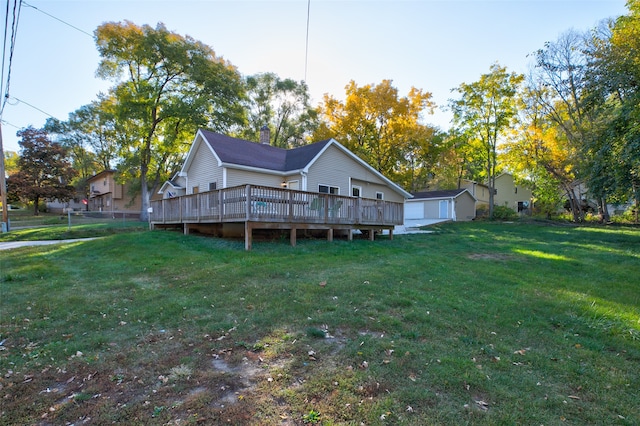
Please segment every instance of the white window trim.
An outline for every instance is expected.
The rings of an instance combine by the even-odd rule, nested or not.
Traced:
[[[352,185],[352,194],[351,194],[353,197],[353,189],[358,189],[359,193],[358,197],[361,198],[362,196],[362,186],[356,185]]]
[[[340,187],[330,185],[326,184],[318,184],[318,191],[320,194],[320,187],[323,186],[324,186],[330,189],[329,190],[328,194],[335,195],[340,195]],[[337,189],[337,192],[334,194],[331,193],[331,188],[333,188]]]
[[[380,200],[384,200],[384,192],[377,191],[375,195],[376,197],[376,199]],[[380,195],[380,197],[377,196]]]

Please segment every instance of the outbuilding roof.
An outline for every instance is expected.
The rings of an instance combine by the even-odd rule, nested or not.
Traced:
[[[412,192],[413,198],[414,200],[427,199],[451,198],[455,198],[465,192],[468,192],[468,190],[464,188],[459,189],[445,190],[440,190],[417,192]]]

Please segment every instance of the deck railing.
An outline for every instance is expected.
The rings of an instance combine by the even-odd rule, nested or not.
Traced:
[[[402,225],[404,203],[293,190],[253,185],[245,185],[155,201],[151,202],[150,222],[160,224],[183,223],[213,223],[246,221],[321,224],[370,225],[385,226]]]

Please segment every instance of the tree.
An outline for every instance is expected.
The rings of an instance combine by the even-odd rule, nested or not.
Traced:
[[[416,155],[427,150],[428,145],[433,142],[435,131],[420,122],[421,116],[424,112],[432,112],[434,105],[431,100],[431,94],[412,87],[406,97],[399,97],[398,90],[391,85],[391,80],[384,80],[378,85],[366,85],[359,88],[353,80],[346,87],[346,101],[342,102],[329,95],[325,95],[323,103],[320,107],[321,123],[314,135],[314,139],[334,138],[377,170],[402,185],[410,186],[416,171],[412,164],[416,165]]]
[[[515,96],[524,77],[514,73],[508,74],[505,67],[493,64],[488,74],[483,74],[478,81],[470,84],[463,83],[456,89],[461,95],[460,99],[449,101],[453,112],[453,120],[459,131],[467,136],[471,143],[477,142],[481,149],[480,153],[485,162],[486,177],[489,190],[489,217],[493,216],[494,193],[497,164],[497,147],[501,137],[510,124],[516,112]]]
[[[176,170],[198,127],[207,127],[217,131],[226,131],[245,122],[245,111],[241,102],[244,98],[244,88],[240,75],[231,64],[216,56],[212,49],[202,43],[169,31],[160,23],[155,29],[147,25],[140,27],[126,20],[122,23],[105,23],[96,30],[96,41],[101,60],[98,70],[99,77],[113,79],[116,83],[107,96],[108,101],[100,106],[115,118],[115,135],[120,161],[118,165],[119,174],[123,180],[137,179],[142,199],[141,220],[147,220],[150,194]]]
[[[101,95],[99,100],[83,106],[74,112],[69,114],[69,119],[65,122],[52,118],[47,119],[44,129],[51,135],[55,135],[55,140],[67,149],[77,174],[73,183],[77,191],[85,193],[85,198],[89,197],[88,179],[101,171],[110,170],[115,166],[116,155],[115,132],[115,117],[107,113],[103,105],[109,100]]]
[[[501,162],[519,178],[527,181],[532,188],[535,196],[535,211],[545,214],[549,217],[557,211],[561,204],[561,196],[563,192],[570,198],[576,198],[573,186],[576,179],[574,163],[576,154],[573,145],[569,143],[563,133],[559,132],[553,121],[544,112],[543,108],[537,100],[538,94],[533,92],[529,88],[525,88],[518,99],[518,106],[519,118],[517,122],[517,126],[511,134],[509,140],[502,146],[502,152],[499,157]]]
[[[13,151],[4,151],[5,161],[5,172],[7,176],[11,176],[13,174],[18,171],[18,162],[19,156],[17,152]]]
[[[266,126],[270,127],[271,145],[283,148],[291,148],[307,144],[310,136],[318,124],[318,115],[316,110],[310,106],[310,97],[306,83],[302,82],[297,82],[291,79],[281,79],[274,73],[265,73],[246,77],[246,83],[248,98],[248,126],[238,134],[245,139],[258,141],[261,127]]]
[[[640,130],[637,124],[640,117],[640,71],[638,67],[640,60],[640,2],[632,0],[627,3],[630,10],[629,15],[621,16],[614,22],[607,22],[595,30],[588,46],[589,66],[586,78],[590,93],[589,106],[598,113],[599,124],[597,139],[589,141],[586,147],[594,160],[588,174],[589,185],[595,188],[603,188],[617,201],[624,201],[629,198],[635,200],[635,211],[640,210]]]
[[[75,175],[75,171],[67,158],[67,152],[60,144],[51,142],[46,132],[41,129],[35,129],[31,126],[17,132],[17,136],[23,138],[18,142],[21,148],[18,163],[19,170],[10,176],[8,184],[8,192],[12,192],[23,200],[34,202],[34,214],[38,215],[38,208],[40,200],[50,200],[57,199],[63,201],[67,201],[75,195],[74,186],[69,184]]]
[[[535,52],[535,71],[529,84],[530,92],[536,96],[536,101],[542,108],[543,113],[555,124],[557,136],[566,140],[565,150],[571,153],[571,166],[576,182],[581,182],[598,159],[595,155],[597,150],[590,149],[601,134],[598,108],[593,108],[593,98],[587,83],[587,76],[589,68],[587,52],[588,47],[586,35],[574,31],[568,31],[560,36],[555,42],[546,42],[544,48]],[[582,199],[567,185],[565,189],[574,221],[578,222],[583,220]],[[601,215],[605,221],[609,214],[606,210],[606,191],[603,185],[593,185],[588,189],[597,199]],[[602,171],[608,173],[606,168]]]

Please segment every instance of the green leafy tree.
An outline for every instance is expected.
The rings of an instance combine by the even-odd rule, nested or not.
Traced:
[[[453,119],[458,131],[465,135],[472,144],[476,144],[480,148],[478,153],[485,162],[486,177],[489,190],[489,216],[493,217],[495,179],[497,170],[497,148],[501,138],[516,114],[516,94],[524,76],[513,73],[507,73],[506,68],[494,63],[487,74],[483,74],[478,81],[470,84],[463,83],[455,90],[460,93],[460,99],[449,101],[453,112]]]
[[[597,138],[590,140],[585,146],[593,159],[587,178],[590,186],[605,191],[616,201],[634,200],[636,213],[640,208],[640,131],[637,124],[640,119],[640,71],[638,65],[640,61],[640,2],[632,0],[627,3],[629,14],[620,17],[614,22],[606,22],[593,32],[587,51],[590,60],[587,81],[590,95],[588,106],[598,114],[599,124]]]
[[[146,25],[141,27],[126,21],[119,23],[105,23],[96,30],[96,41],[101,60],[98,71],[100,77],[114,80],[116,84],[109,92],[101,108],[115,119],[115,137],[120,161],[118,167],[120,179],[138,182],[142,200],[141,219],[147,220],[150,194],[177,169],[197,128],[204,127],[224,132],[242,124],[246,118],[242,102],[245,96],[243,82],[235,67],[217,56],[210,47],[187,36],[182,36],[167,30],[163,23],[154,28]]]
[[[564,139],[565,151],[571,154],[570,162],[575,181],[572,185],[564,187],[574,221],[578,222],[583,219],[583,213],[581,195],[573,190],[578,183],[585,182],[597,167],[601,167],[602,177],[609,173],[606,160],[598,155],[603,152],[595,147],[601,143],[597,140],[602,136],[602,103],[598,106],[594,104],[594,93],[588,82],[589,66],[589,36],[572,30],[561,35],[556,41],[546,43],[544,48],[535,52],[535,69],[529,86],[543,112],[556,128],[557,137]],[[601,216],[604,220],[608,219],[608,213],[606,209],[607,187],[592,180],[589,191],[597,201]],[[562,151],[557,152],[564,158]]]
[[[248,123],[246,128],[239,132],[240,136],[248,140],[259,141],[260,129],[266,125],[270,130],[271,145],[283,148],[292,148],[309,143],[309,138],[318,125],[318,112],[310,106],[310,97],[306,83],[302,82],[297,82],[291,79],[282,79],[272,73],[264,73],[246,77],[246,85],[248,100]]]
[[[55,140],[67,149],[72,160],[74,169],[78,172],[74,184],[79,192],[85,192],[85,197],[89,197],[89,189],[87,185],[87,180],[99,172],[112,169],[115,164],[117,147],[115,143],[115,118],[107,113],[102,104],[109,101],[102,96],[99,101],[95,101],[88,105],[83,106],[74,112],[69,114],[69,118],[66,122],[51,118],[47,120],[44,128],[51,135],[55,135]]]
[[[435,131],[420,122],[422,114],[426,112],[431,113],[434,107],[431,98],[431,94],[412,87],[406,97],[400,97],[397,89],[393,87],[390,80],[384,80],[379,84],[359,87],[353,80],[346,87],[346,101],[342,102],[329,95],[325,95],[323,103],[320,107],[321,123],[313,139],[334,138],[381,173],[403,185],[409,187],[416,181],[415,177],[421,174],[415,167],[422,163],[421,154],[429,151],[429,144],[434,142]]]
[[[76,173],[67,157],[67,151],[60,144],[51,142],[45,130],[29,127],[17,132],[17,136],[23,138],[18,142],[21,148],[20,156],[17,162],[18,170],[9,177],[7,193],[11,193],[26,202],[33,202],[35,216],[40,212],[38,208],[40,201],[57,199],[61,201],[67,201],[75,195],[75,188],[70,184]]]
[[[18,166],[18,162],[19,156],[17,152],[13,151],[4,151],[5,163],[5,175],[10,176],[19,170]]]

